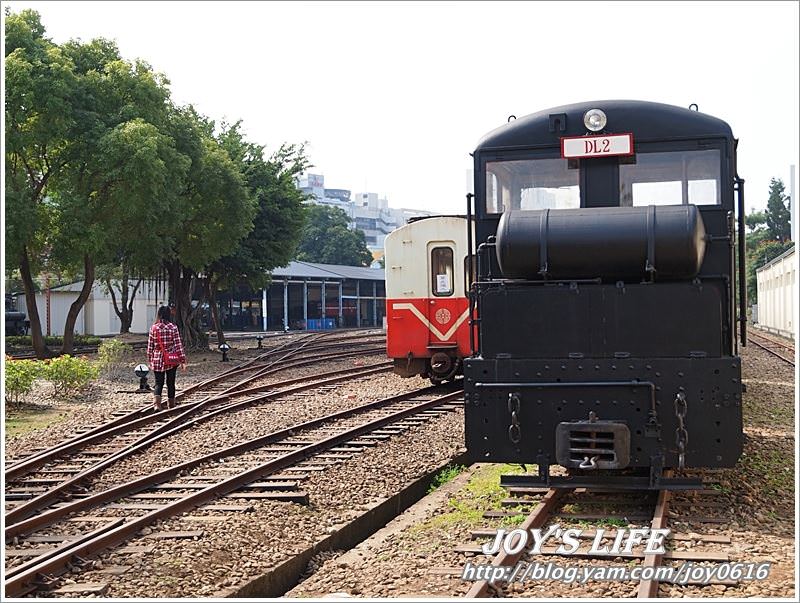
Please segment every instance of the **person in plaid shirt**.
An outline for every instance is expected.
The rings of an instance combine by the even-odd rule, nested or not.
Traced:
[[[186,357],[177,326],[170,321],[171,311],[168,306],[161,306],[158,311],[156,321],[152,326],[149,332],[147,351],[148,363],[155,376],[154,407],[155,412],[162,410],[162,394],[165,381],[167,385],[168,395],[167,408],[172,408],[176,405],[175,398],[175,379],[178,366],[186,370]]]

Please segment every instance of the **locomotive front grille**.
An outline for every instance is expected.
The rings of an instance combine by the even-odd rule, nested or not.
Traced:
[[[559,423],[556,429],[556,454],[558,463],[569,468],[594,469],[620,469],[628,466],[630,458],[630,432],[627,426],[621,423],[605,422],[565,422]]]

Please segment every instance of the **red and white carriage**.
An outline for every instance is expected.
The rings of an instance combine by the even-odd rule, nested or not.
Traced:
[[[389,234],[385,240],[387,355],[394,360],[394,372],[405,377],[419,375],[428,377],[435,383],[451,379],[461,371],[461,359],[470,353],[469,328],[469,305],[466,293],[467,239],[466,219],[459,217],[439,216],[415,220]]]

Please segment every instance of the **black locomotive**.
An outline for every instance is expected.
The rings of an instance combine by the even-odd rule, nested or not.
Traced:
[[[743,182],[736,173],[736,141],[727,123],[695,110],[648,102],[615,100],[568,105],[517,118],[484,136],[474,153],[476,195],[467,203],[476,239],[468,244],[478,269],[470,290],[473,309],[472,356],[464,361],[467,447],[476,461],[538,464],[539,474],[519,477],[515,483],[567,487],[615,484],[627,488],[696,488],[698,480],[664,475],[666,469],[731,467],[742,451],[742,386],[738,345],[745,343],[743,256]],[[567,475],[550,475],[550,465],[565,466]],[[735,220],[734,194],[738,193],[738,226]],[[739,292],[739,319],[736,304],[737,280]]]

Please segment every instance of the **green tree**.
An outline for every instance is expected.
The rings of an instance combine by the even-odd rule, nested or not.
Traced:
[[[757,212],[752,209],[751,213],[745,216],[745,222],[748,229],[752,232],[756,231],[762,226],[766,225],[766,216],[765,212]]]
[[[172,112],[169,128],[178,150],[191,160],[182,191],[177,200],[175,218],[167,221],[172,247],[164,260],[164,268],[168,276],[171,297],[175,307],[175,320],[187,348],[201,348],[207,345],[206,337],[199,331],[198,320],[204,299],[193,305],[192,301],[202,282],[204,272],[212,263],[233,252],[242,240],[252,229],[256,206],[238,166],[214,135],[214,123],[198,114],[192,107],[177,108]]]
[[[765,216],[766,225],[771,239],[783,242],[790,240],[791,236],[790,216],[790,212],[786,204],[788,198],[784,193],[784,185],[781,179],[777,179],[773,178],[770,183],[770,189]]]
[[[53,197],[58,210],[59,222],[51,233],[56,261],[65,268],[82,267],[84,285],[77,299],[70,307],[65,323],[62,353],[71,353],[75,321],[91,291],[98,263],[115,263],[127,267],[155,267],[168,249],[168,236],[159,223],[173,207],[188,166],[188,159],[177,152],[173,140],[161,130],[166,124],[169,93],[167,80],[141,61],[129,62],[121,58],[114,43],[100,39],[88,43],[70,42],[63,46],[63,51],[72,61],[77,78],[76,111],[81,127],[72,144],[74,150],[73,157],[57,182],[58,191]]]
[[[758,212],[754,210],[744,218],[749,231],[746,235],[745,245],[746,249],[746,279],[748,302],[757,304],[757,279],[756,270],[781,254],[793,244],[787,239],[781,240],[776,237],[783,235],[783,223],[788,230],[788,220],[784,221],[781,215],[779,204],[773,201],[773,208],[771,212],[769,205],[766,212]],[[770,188],[770,199],[779,199],[783,196],[782,191],[783,184],[778,180],[773,179]]]
[[[124,260],[133,266],[157,264],[170,243],[160,222],[175,206],[174,200],[182,187],[190,160],[177,152],[172,139],[161,131],[167,120],[168,82],[145,63],[123,61],[114,42],[100,39],[85,43],[74,41],[59,46],[46,39],[38,14],[31,10],[6,15],[6,171],[7,225],[6,254],[17,259],[25,291],[34,349],[40,357],[48,356],[35,303],[33,277],[46,259],[53,270],[82,275],[84,285],[65,320],[62,353],[71,353],[75,321],[91,290],[97,263]]]
[[[74,155],[73,141],[79,133],[80,125],[76,122],[77,82],[73,64],[60,48],[44,36],[45,31],[38,13],[29,9],[16,14],[6,10],[5,33],[5,69],[6,87],[5,110],[5,202],[5,248],[8,270],[18,267],[26,298],[27,314],[31,324],[32,345],[40,359],[49,356],[41,330],[41,323],[35,301],[34,277],[40,268],[43,255],[48,246],[47,234],[53,224],[58,223],[56,212],[47,199],[53,184]]]
[[[309,166],[302,146],[284,144],[267,160],[264,156],[264,147],[245,140],[240,129],[241,123],[230,126],[224,125],[219,139],[224,149],[239,167],[248,191],[257,204],[253,228],[232,252],[213,262],[205,271],[204,285],[211,310],[219,343],[224,343],[224,335],[218,315],[216,303],[216,291],[244,283],[255,289],[266,286],[269,282],[269,274],[274,268],[286,265],[294,256],[304,222],[303,205],[304,195],[294,186],[294,177]]]
[[[348,227],[348,218],[345,212],[338,208],[314,204],[308,204],[306,208],[306,224],[304,228],[297,256],[298,260],[320,263],[360,266],[369,266],[373,260],[372,255],[366,245],[364,232],[358,229],[352,230]]]

